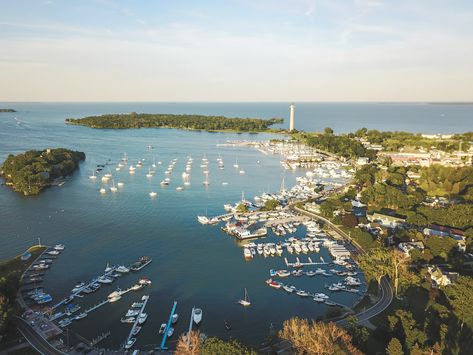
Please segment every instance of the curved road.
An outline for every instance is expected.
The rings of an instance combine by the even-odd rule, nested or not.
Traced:
[[[42,354],[60,355],[64,355],[65,353],[60,351],[55,348],[45,339],[38,334],[26,321],[19,317],[16,317],[17,328],[24,337],[33,348],[37,351]]]
[[[391,286],[389,282],[386,277],[383,277],[380,284],[381,296],[379,300],[373,305],[368,309],[354,315],[357,317],[359,323],[366,321],[384,311],[391,303],[393,299],[393,294]],[[299,208],[294,205],[288,205],[289,208],[313,218],[317,219],[323,222],[329,226],[334,230],[340,235],[351,243],[359,253],[364,253],[364,249],[354,241],[342,230],[335,225],[330,221],[323,217],[305,210]],[[343,319],[336,322],[337,324],[342,325],[346,324],[346,320]]]

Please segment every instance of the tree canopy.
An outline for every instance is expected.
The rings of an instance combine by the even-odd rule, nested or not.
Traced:
[[[66,119],[66,123],[76,125],[81,125],[93,128],[110,129],[151,128],[175,128],[195,130],[222,131],[228,130],[237,131],[250,131],[255,132],[268,130],[271,125],[282,123],[284,119],[278,118],[266,119],[268,120],[253,118],[230,118],[222,116],[189,115],[185,114],[155,114],[137,113],[133,112],[128,114],[109,114],[97,116],[90,116],[82,118],[70,118]]]
[[[15,155],[9,155],[3,164],[2,169],[2,173],[7,185],[12,186],[14,190],[22,193],[25,195],[34,195],[40,192],[54,179],[60,177],[64,177],[73,173],[79,166],[79,162],[85,159],[85,154],[82,152],[74,151],[63,148],[57,148],[55,149],[46,149],[41,151],[33,150],[28,151],[22,154]]]

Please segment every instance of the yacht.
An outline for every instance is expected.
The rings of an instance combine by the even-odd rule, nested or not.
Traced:
[[[93,175],[89,176],[89,179],[94,180],[96,180],[97,176],[96,177],[95,172],[94,170]]]
[[[193,320],[197,325],[201,322],[202,318],[202,309],[198,308],[195,308],[194,311],[193,316]]]
[[[244,298],[239,300],[238,303],[243,306],[246,307],[250,306],[251,304],[248,293],[246,288],[245,287],[244,294]]]

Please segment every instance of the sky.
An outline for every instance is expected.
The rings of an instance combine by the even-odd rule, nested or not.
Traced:
[[[192,0],[67,0],[0,0],[0,101],[296,101],[473,101],[473,0]]]

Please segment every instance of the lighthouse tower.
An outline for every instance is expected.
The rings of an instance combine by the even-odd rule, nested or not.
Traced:
[[[296,105],[292,104],[290,106],[290,124],[289,131],[293,131],[294,129],[294,118],[295,110],[295,106]]]

